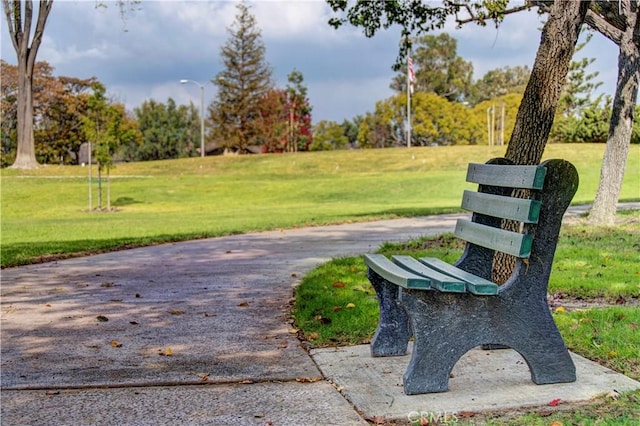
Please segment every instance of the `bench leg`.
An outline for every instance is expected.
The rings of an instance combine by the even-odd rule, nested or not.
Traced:
[[[544,301],[535,302],[532,298],[510,297],[483,297],[449,294],[432,291],[415,291],[403,289],[399,298],[409,314],[414,332],[414,346],[411,360],[403,378],[405,393],[412,394],[443,392],[447,390],[450,373],[457,362],[468,350],[480,345],[490,343],[511,347],[522,355],[530,369],[532,381],[537,384],[565,383],[576,381],[575,366]]]
[[[464,327],[459,327],[455,319],[460,317],[454,314],[445,319],[438,316],[429,302],[429,296],[435,296],[440,299],[441,294],[437,292],[421,292],[415,294],[401,290],[401,301],[409,313],[414,334],[414,343],[411,360],[403,377],[404,392],[408,395],[443,392],[447,391],[450,374],[458,360],[469,350],[477,344],[471,340],[473,335],[464,332]],[[456,296],[445,295],[453,304],[445,303],[446,307],[456,310]],[[420,296],[427,296],[426,301]]]
[[[380,311],[378,324],[371,343],[371,354],[373,357],[396,356],[406,355],[408,347],[409,340],[412,334],[408,316],[405,310],[398,302],[400,287],[384,279],[374,272],[369,269],[368,277],[377,294]]]
[[[524,330],[534,330],[527,334],[525,338],[519,338],[510,345],[522,355],[530,369],[532,381],[537,384],[548,384],[572,382],[576,380],[576,373],[575,366],[561,336],[545,303],[536,310],[530,306],[522,307],[525,315],[512,318],[512,322],[521,321],[515,327],[520,327]]]

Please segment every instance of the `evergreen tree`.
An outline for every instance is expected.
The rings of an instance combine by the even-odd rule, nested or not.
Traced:
[[[271,76],[271,69],[265,58],[265,47],[255,18],[244,3],[238,3],[238,13],[234,22],[228,29],[230,37],[220,50],[224,67],[212,82],[218,87],[217,98],[209,108],[210,117],[213,127],[212,138],[227,150],[243,153],[250,152],[250,147],[260,144],[261,103],[273,87]]]

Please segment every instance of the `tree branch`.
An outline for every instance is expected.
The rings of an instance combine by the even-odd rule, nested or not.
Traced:
[[[460,9],[464,9],[469,16],[468,18],[459,18],[458,13],[455,14],[455,20],[458,26],[461,26],[470,22],[476,22],[480,25],[486,25],[486,20],[493,20],[497,22],[505,16],[510,14],[519,12],[525,10],[529,10],[536,5],[534,1],[527,0],[523,5],[504,10],[498,13],[494,12],[486,15],[483,12],[481,15],[477,15],[472,8],[469,3],[458,3],[452,2],[451,5]]]
[[[585,22],[593,29],[599,32],[611,40],[618,45],[620,45],[623,33],[619,29],[612,25],[605,19],[596,13],[591,10],[589,10],[585,18]]]

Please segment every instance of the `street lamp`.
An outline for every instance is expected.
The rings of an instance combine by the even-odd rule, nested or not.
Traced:
[[[201,91],[200,109],[201,129],[201,157],[205,156],[204,133],[204,85],[197,82],[197,81],[185,79],[181,79],[180,84],[193,83],[200,87]]]

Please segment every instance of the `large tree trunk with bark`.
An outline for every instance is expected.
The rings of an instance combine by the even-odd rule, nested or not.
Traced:
[[[31,28],[33,13],[33,4],[32,0],[24,1],[15,1],[3,0],[3,4],[7,21],[8,28],[17,57],[18,64],[17,127],[17,150],[15,162],[11,167],[25,169],[35,168],[39,166],[35,156],[35,151],[33,129],[33,96],[32,91],[33,73],[37,52],[41,43],[47,18],[54,0],[41,0],[39,4],[38,17],[30,46]]]
[[[562,90],[568,73],[571,59],[589,6],[589,2],[579,2],[572,0],[556,0],[551,7],[547,21],[542,30],[541,41],[527,86],[517,114],[513,132],[506,152],[505,157],[517,164],[539,164],[546,145]],[[496,252],[493,263],[493,281],[501,285],[511,276],[515,263],[515,257],[501,252]],[[501,227],[511,230],[517,230],[519,224],[512,221],[505,221]],[[513,194],[519,197],[528,197],[527,192]]]
[[[601,169],[601,175],[593,206],[588,217],[588,222],[595,225],[613,225],[615,221],[616,207],[621,188],[628,155],[634,118],[634,113],[640,81],[640,21],[638,17],[638,6],[631,3],[625,3],[627,27],[620,37],[620,49],[618,61],[618,77],[611,118],[607,143]]]
[[[571,59],[589,6],[589,2],[570,0],[556,0],[551,7],[548,19],[542,30],[541,41],[527,86],[517,114],[514,129],[505,156],[517,164],[538,164],[542,156],[554,118],[561,92],[567,76]]]

